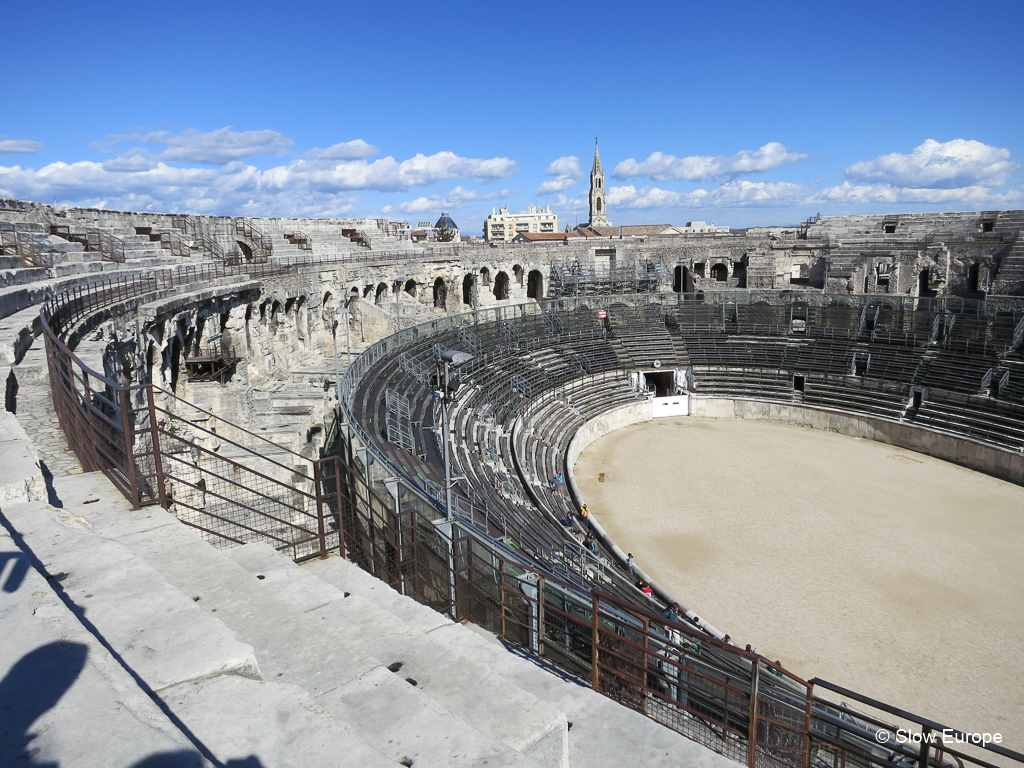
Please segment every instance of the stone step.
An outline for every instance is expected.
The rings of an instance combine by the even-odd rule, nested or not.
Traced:
[[[377,658],[345,643],[346,631],[372,632],[374,628],[360,617],[360,606],[339,613],[338,604],[347,601],[343,594],[314,578],[321,591],[311,591],[273,573],[253,575],[235,563],[223,552],[211,547],[171,515],[158,508],[129,511],[127,502],[98,509],[70,503],[101,492],[106,479],[96,473],[61,479],[58,490],[69,509],[89,516],[95,530],[140,554],[171,583],[197,600],[195,604],[234,629],[240,638],[254,646],[263,676],[269,681],[298,687],[312,698],[315,707],[339,715],[331,708],[359,709],[356,691],[372,689],[385,675],[392,676]],[[535,766],[504,744],[474,730],[470,725],[435,702],[417,722],[375,723],[369,742],[382,733],[391,734],[378,750],[388,753],[394,739],[430,758],[421,765],[481,765],[497,754],[495,764]],[[417,711],[419,701],[430,693],[406,683],[403,676],[388,694],[396,711]],[[461,745],[476,745],[477,753],[463,754],[452,751]],[[377,676],[363,677],[375,669]],[[342,623],[352,625],[343,631]]]
[[[299,687],[270,681],[259,681],[231,675],[223,675],[211,679],[178,685],[165,691],[162,696],[171,709],[222,764],[234,761],[242,765],[257,765],[261,768],[288,768],[292,766],[307,768],[333,768],[339,765],[373,768],[394,768],[395,762],[370,745],[351,724],[325,708]]]
[[[62,591],[85,612],[89,621],[129,666],[156,692],[183,682],[224,674],[259,677],[259,669],[252,646],[242,642],[225,625],[196,606],[193,601],[167,583],[145,560],[123,545],[94,533],[87,518],[40,502],[4,505],[1,515],[17,530],[27,548],[52,578],[59,577]]]
[[[335,597],[325,608],[335,620],[331,628],[335,641],[343,643],[346,648],[373,655],[386,665],[401,663],[401,674],[416,680],[419,688],[442,706],[480,731],[546,766],[565,766],[567,758],[567,723],[562,713],[519,688],[512,679],[493,674],[493,670],[459,655],[459,645],[474,634],[448,621],[449,635],[442,638],[435,629],[427,631],[396,616],[359,596],[338,599],[343,593],[300,567],[267,545],[250,544],[225,551],[226,555],[251,573],[262,576],[278,590],[287,590],[294,598],[318,602]]]
[[[2,765],[57,765],[87,768],[127,768],[150,759],[162,765],[206,766],[196,749],[102,645],[80,622],[4,529],[0,528],[0,674],[3,689],[0,761]]]
[[[547,663],[537,659],[528,660],[509,652],[499,639],[482,629],[467,633],[465,627],[454,624],[441,615],[403,595],[354,564],[339,557],[304,562],[301,568],[338,588],[365,599],[412,624],[419,623],[435,638],[458,632],[459,641],[452,651],[459,658],[483,666],[515,681],[517,685],[559,708],[572,724],[569,734],[569,764],[574,767],[615,768],[625,765],[660,766],[701,766],[705,768],[735,768],[735,764],[721,756],[594,691],[577,681],[566,681],[560,671],[545,667]],[[441,619],[432,621],[430,614]]]

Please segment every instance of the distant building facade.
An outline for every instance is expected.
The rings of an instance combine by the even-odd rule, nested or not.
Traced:
[[[518,212],[509,212],[506,208],[492,209],[492,214],[485,219],[484,226],[484,237],[489,242],[510,242],[520,233],[530,233],[547,234],[556,233],[558,229],[557,215],[552,212],[550,206],[543,209],[531,205],[526,211]]]

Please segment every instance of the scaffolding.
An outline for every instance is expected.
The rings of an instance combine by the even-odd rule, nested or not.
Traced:
[[[667,285],[665,270],[660,260],[647,256],[620,259],[612,255],[608,258],[594,257],[555,259],[551,266],[548,295],[554,298],[578,296],[592,296],[622,294],[655,293]]]
[[[415,455],[416,449],[415,441],[413,437],[411,411],[409,398],[388,387],[385,391],[386,425],[387,439],[409,453]]]

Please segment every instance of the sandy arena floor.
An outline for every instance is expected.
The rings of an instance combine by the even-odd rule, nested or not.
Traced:
[[[806,679],[816,676],[965,731],[1002,732],[1006,748],[1024,749],[1024,488],[929,457],[867,440],[793,426],[749,421],[669,418],[621,429],[590,446],[574,469],[582,494],[611,537],[666,589],[741,645],[752,643],[756,650]]]

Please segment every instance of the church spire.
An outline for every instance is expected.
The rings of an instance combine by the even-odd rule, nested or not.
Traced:
[[[611,227],[611,222],[607,219],[605,194],[604,175],[600,160],[597,138],[595,138],[595,152],[594,161],[590,177],[591,184],[589,200],[590,208],[590,226]]]

